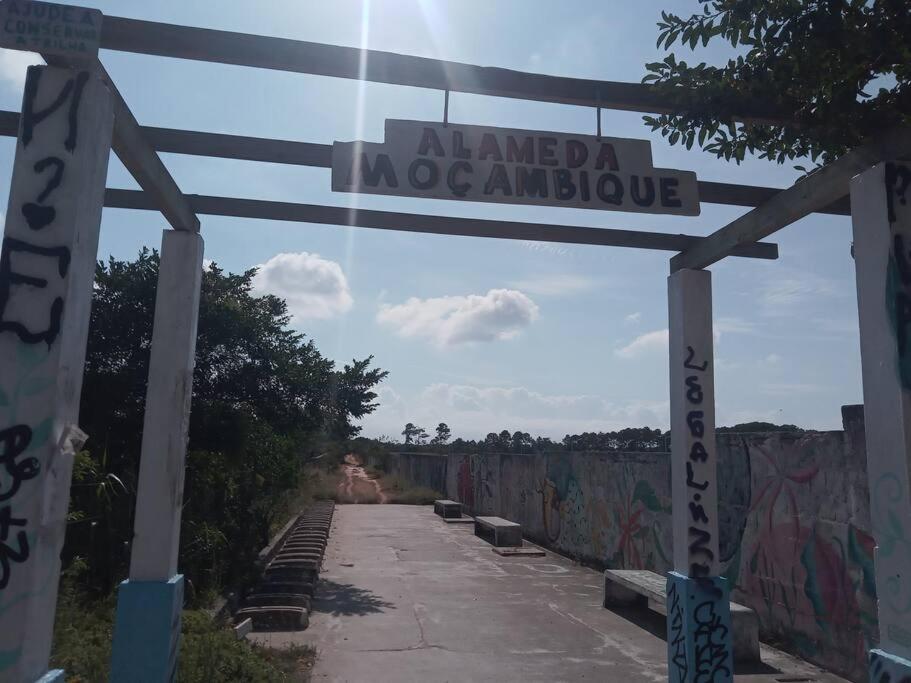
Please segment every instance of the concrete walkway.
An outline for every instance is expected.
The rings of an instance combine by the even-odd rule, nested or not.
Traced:
[[[389,505],[337,505],[309,628],[299,633],[253,633],[250,638],[273,647],[310,643],[319,649],[313,681],[423,683],[477,681],[613,681],[628,683],[667,681],[664,618],[646,610],[612,611],[603,608],[601,575],[548,552],[545,557],[501,557],[491,551],[491,546],[473,535],[471,525],[449,525],[433,514],[432,507]],[[763,664],[736,673],[738,683],[789,681],[843,683],[842,679],[763,646]]]

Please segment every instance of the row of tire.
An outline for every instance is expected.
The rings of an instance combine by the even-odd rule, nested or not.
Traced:
[[[334,508],[334,502],[326,501],[314,504],[300,516],[274,557],[265,568],[260,582],[246,597],[242,607],[235,615],[235,620],[239,623],[249,618],[252,622],[254,630],[301,630],[307,627],[314,593],[329,534]]]

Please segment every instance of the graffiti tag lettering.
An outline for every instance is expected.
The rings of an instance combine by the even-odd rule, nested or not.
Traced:
[[[49,351],[60,335],[64,304],[65,282],[70,270],[71,252],[66,244],[54,245],[58,209],[51,204],[66,181],[67,160],[76,150],[78,138],[78,115],[89,72],[83,71],[66,78],[56,95],[50,86],[44,88],[42,100],[51,102],[43,107],[37,104],[44,68],[29,68],[25,86],[17,160],[22,171],[34,173],[24,186],[15,185],[13,196],[19,207],[11,207],[0,255],[0,333],[13,332],[22,345],[46,343]],[[41,441],[31,426],[11,417],[0,433],[0,467],[5,475],[0,500],[4,505],[0,510],[0,590],[11,582],[13,565],[26,562],[30,554],[28,527],[30,513],[15,514],[16,497],[24,483],[39,476],[42,468],[38,456],[21,457],[32,446]],[[67,107],[64,139],[39,140],[39,133],[45,132],[42,124]],[[47,130],[60,130],[48,125]],[[31,147],[28,154],[22,151]]]
[[[698,482],[696,468],[703,463],[714,464],[709,457],[709,452],[703,440],[706,435],[705,411],[699,408],[705,400],[705,394],[699,374],[690,374],[685,377],[686,401],[694,408],[687,412],[686,423],[693,441],[686,464],[686,484],[691,493],[688,505],[692,524],[688,527],[690,559],[690,577],[705,577],[710,575],[710,564],[714,559],[714,553],[710,548],[712,537],[709,514],[714,510],[707,511],[702,501],[702,493],[708,489],[711,483],[708,477],[712,474],[712,467],[707,467],[701,473],[705,479]],[[684,367],[689,370],[694,370],[698,373],[705,372],[709,366],[708,359],[698,363],[695,358],[695,351],[692,346],[688,346]],[[697,555],[709,562],[696,560],[692,557]]]
[[[668,598],[671,632],[670,645],[672,649],[671,664],[675,669],[676,676],[671,680],[687,681],[688,667],[686,648],[686,639],[684,631],[684,612],[676,584],[672,582],[668,594]]]
[[[728,665],[730,654],[728,650],[728,628],[723,622],[722,618],[716,614],[714,601],[708,600],[698,604],[694,610],[693,616],[696,627],[694,634],[694,683],[713,683],[719,680],[730,680],[732,673]]]
[[[23,482],[33,478],[39,473],[40,465],[36,458],[30,457],[17,463],[16,458],[27,449],[31,441],[32,431],[27,425],[16,425],[16,426],[0,431],[0,447],[2,451],[0,461],[11,481],[8,489],[0,493],[0,501],[6,501],[12,498],[19,490]]]

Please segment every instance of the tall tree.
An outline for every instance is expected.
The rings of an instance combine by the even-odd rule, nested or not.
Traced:
[[[269,525],[283,498],[295,485],[305,456],[322,448],[326,434],[342,438],[357,431],[350,422],[376,409],[374,387],[387,373],[370,367],[371,357],[337,370],[305,336],[290,330],[286,303],[277,297],[252,295],[253,270],[231,275],[212,265],[205,271],[202,282],[181,541],[181,569],[200,587],[228,579],[268,537]],[[111,260],[97,264],[79,423],[90,437],[77,463],[65,554],[86,557],[99,590],[122,578],[129,551],[159,262],[156,252],[144,249],[134,261]]]
[[[424,430],[410,422],[405,425],[402,434],[405,438],[404,444],[412,444],[414,441],[417,434]]]
[[[731,45],[731,57],[724,65],[690,64],[670,52],[662,61],[648,64],[644,82],[650,82],[675,101],[675,113],[644,117],[647,124],[667,137],[671,144],[695,145],[724,159],[742,161],[748,151],[778,162],[804,157],[827,163],[869,137],[893,127],[911,124],[911,6],[907,0],[699,0],[703,10],[686,17],[662,11],[657,43],[667,49],[675,43],[690,48],[724,40]],[[747,108],[756,118],[740,125],[733,122]]]
[[[447,424],[440,422],[436,428],[436,435],[432,441],[432,443],[439,444],[443,444],[447,443],[451,436],[451,430]]]

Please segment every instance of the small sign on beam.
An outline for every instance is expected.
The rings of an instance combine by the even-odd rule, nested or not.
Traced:
[[[386,120],[384,143],[356,142],[334,142],[332,158],[332,191],[428,198],[695,216],[700,212],[696,173],[653,167],[650,142],[644,140],[401,120]]]
[[[103,15],[100,10],[29,0],[3,0],[0,4],[0,47],[41,53],[45,55],[55,55],[80,62],[93,61],[98,53]]]

